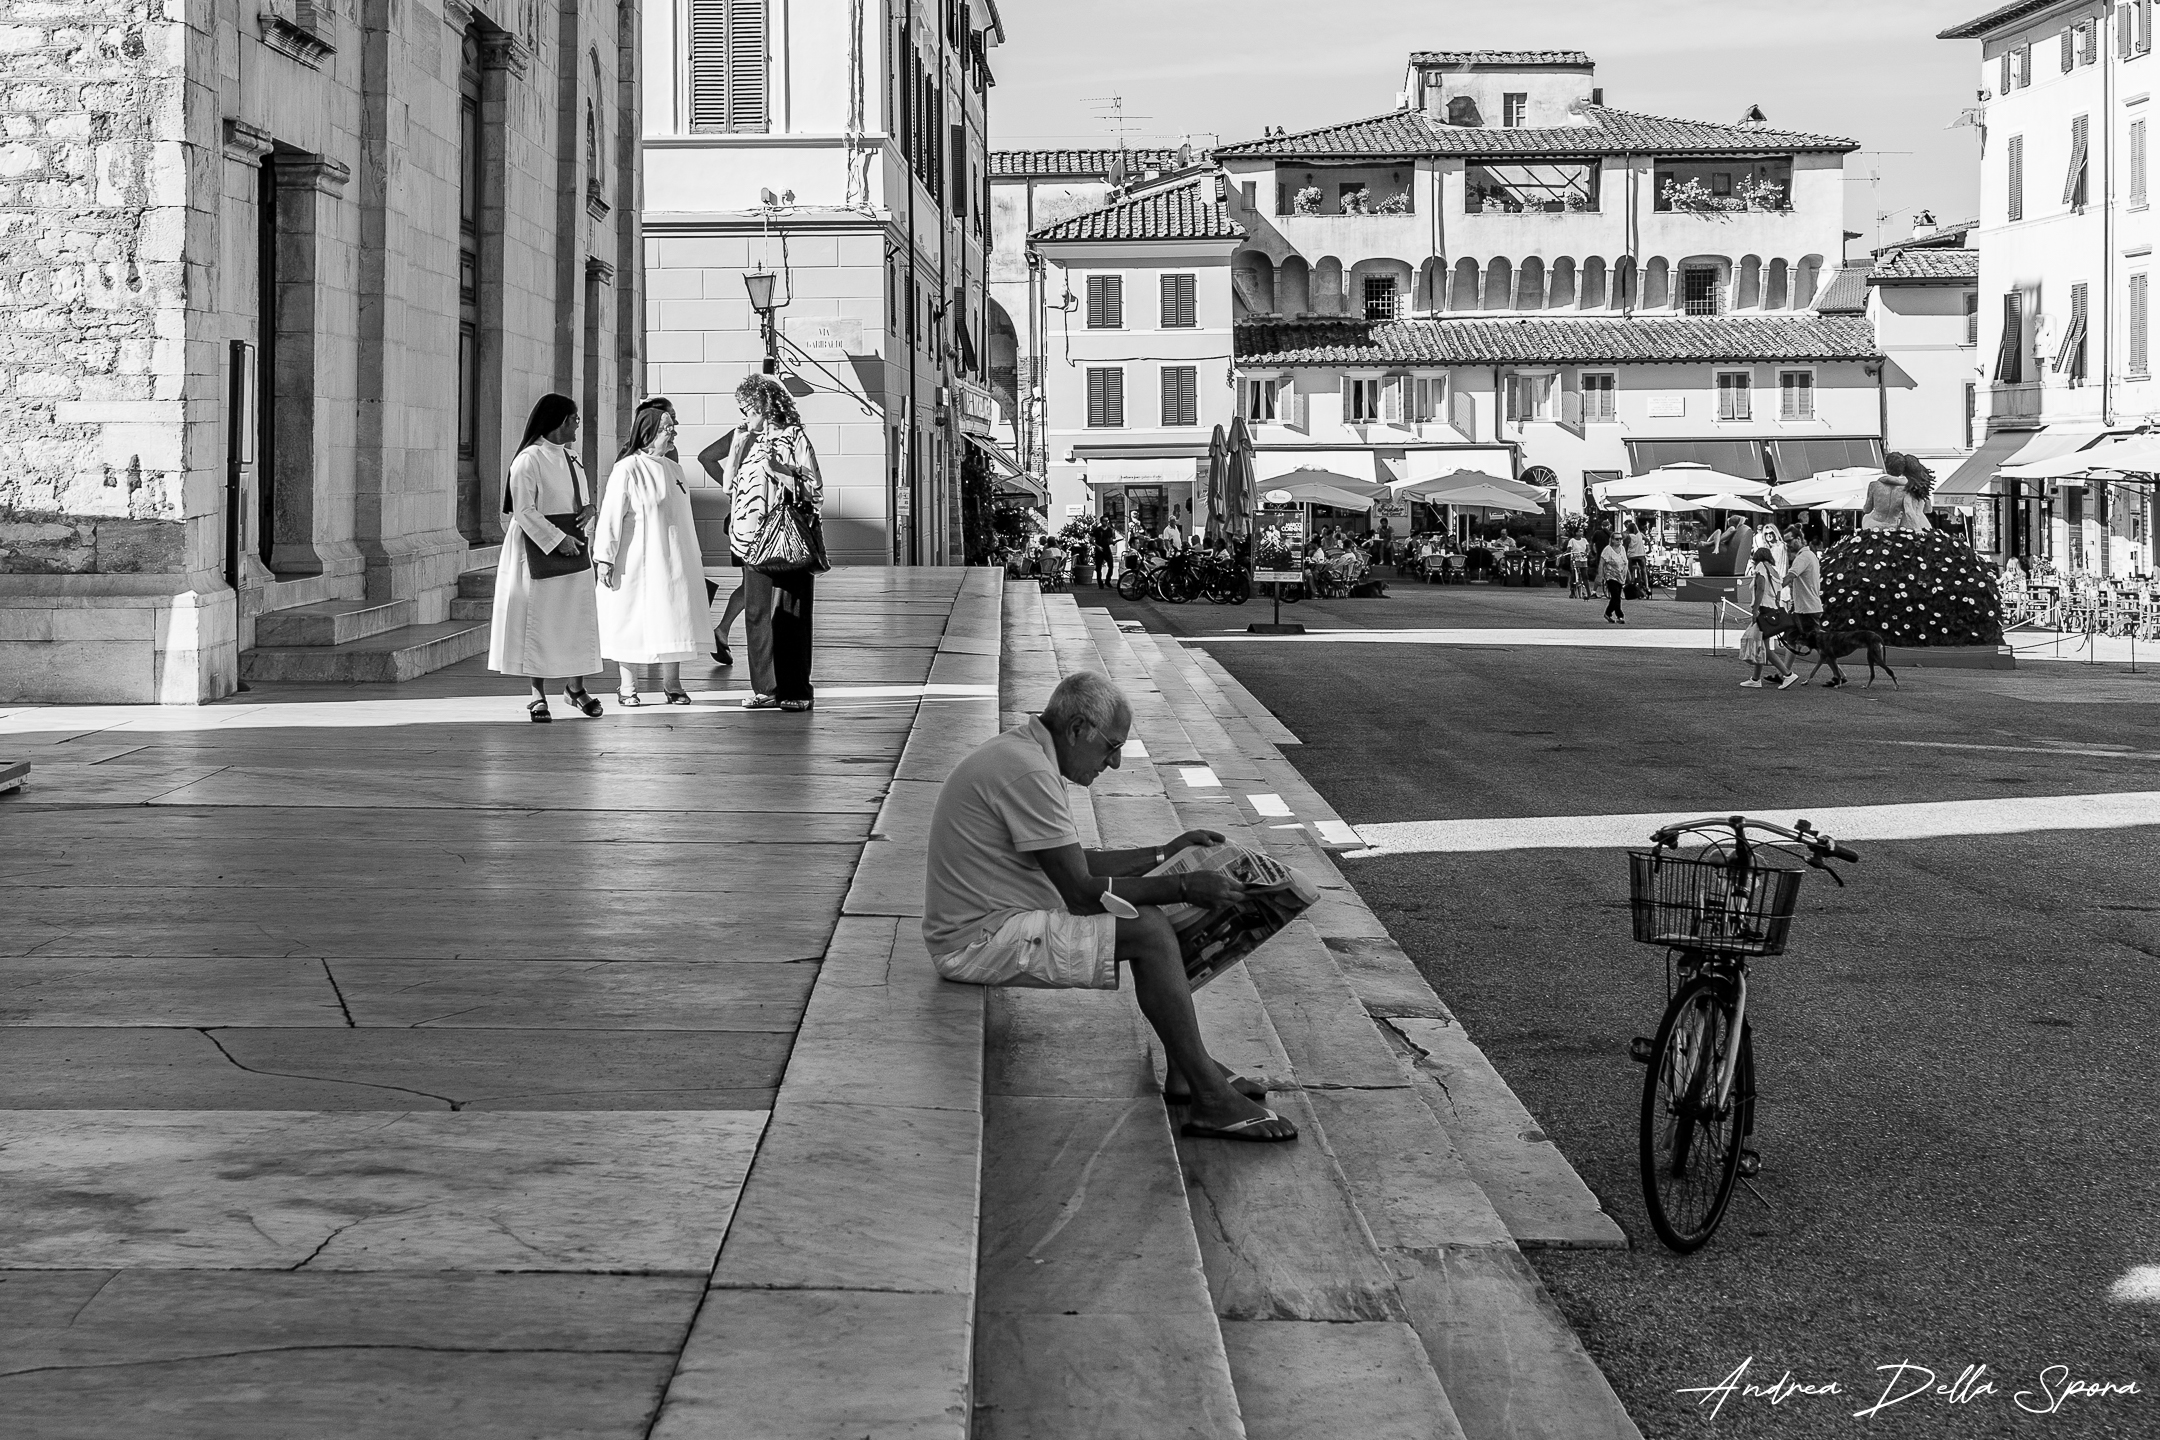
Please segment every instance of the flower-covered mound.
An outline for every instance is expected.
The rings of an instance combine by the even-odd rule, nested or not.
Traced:
[[[1942,531],[1862,530],[1832,546],[1822,557],[1824,626],[1834,630],[1866,629],[1878,632],[1889,645],[1938,647],[1999,644],[2002,637],[2002,610],[1997,580],[1969,545]]]

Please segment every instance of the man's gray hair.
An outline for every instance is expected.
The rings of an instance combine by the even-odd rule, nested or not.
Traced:
[[[1056,686],[1040,715],[1042,724],[1054,733],[1062,731],[1074,718],[1086,719],[1097,732],[1107,733],[1122,721],[1129,724],[1132,711],[1129,702],[1108,678],[1098,672],[1080,671],[1067,676]]]

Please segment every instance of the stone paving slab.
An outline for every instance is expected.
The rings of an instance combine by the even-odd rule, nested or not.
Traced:
[[[431,1101],[447,1109],[665,1111],[769,1108],[792,1038],[785,1033],[725,1031],[366,1029],[191,1029],[27,1027],[0,1049],[0,1100],[10,1109],[350,1109],[419,1108]]]
[[[291,1440],[297,1436],[435,1437],[642,1437],[704,1288],[695,1279],[588,1275],[344,1274],[95,1270],[0,1273],[0,1407],[11,1433],[53,1440],[109,1440],[118,1435],[154,1435],[160,1440]],[[155,1377],[154,1398],[115,1374]]]
[[[0,1269],[588,1271],[704,1275],[717,1252],[767,1116],[751,1111],[634,1114],[171,1111],[52,1111],[0,1116],[0,1186],[11,1199],[0,1211]]]
[[[650,1440],[855,1440],[945,1440],[970,1433],[969,1346],[973,1323],[971,1296],[846,1290],[726,1290],[711,1290],[699,1310]]]
[[[1464,1432],[1412,1329],[1400,1322],[1348,1323],[1229,1321],[1221,1326],[1249,1440],[1309,1440],[1325,1436],[1355,1437],[1359,1440],[1464,1440]]]
[[[1152,1313],[1071,1315],[997,1314],[983,1316],[982,1352],[1000,1356],[1003,1363],[977,1371],[975,1440],[1073,1440],[1077,1435],[1122,1440],[1245,1440],[1237,1398],[1217,1322],[1213,1315]]]

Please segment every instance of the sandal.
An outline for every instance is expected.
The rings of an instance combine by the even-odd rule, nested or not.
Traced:
[[[796,713],[811,711],[814,707],[814,701],[807,699],[792,699],[779,702],[779,708],[785,712]]]
[[[553,717],[545,698],[532,700],[527,707],[529,718],[533,723],[550,723]]]
[[[711,657],[718,666],[725,667],[733,667],[732,653],[727,644],[716,635],[715,640],[715,649],[711,653]]]
[[[642,707],[644,703],[640,695],[636,692],[627,692],[617,691],[618,707],[627,708],[635,708]]]
[[[691,696],[687,692],[681,691],[665,691],[665,703],[669,705],[690,705],[694,703]]]
[[[740,708],[747,710],[778,709],[783,704],[777,697],[769,694],[757,693],[740,702]]]
[[[1240,1076],[1228,1079],[1231,1087],[1236,1093],[1255,1101],[1263,1101],[1269,1092],[1269,1088],[1264,1081]],[[1190,1091],[1173,1091],[1166,1088],[1162,1092],[1162,1097],[1166,1104],[1172,1106],[1185,1106],[1191,1103]]]
[[[581,688],[574,690],[566,687],[564,694],[566,701],[588,717],[597,717],[603,713],[603,706],[599,701]]]
[[[1222,1127],[1205,1126],[1189,1120],[1181,1126],[1180,1133],[1186,1137],[1224,1139],[1263,1143],[1278,1143],[1296,1140],[1298,1134],[1293,1126],[1288,1134],[1265,1134],[1253,1133],[1254,1127],[1282,1120],[1281,1116],[1272,1110],[1265,1110],[1262,1114]]]

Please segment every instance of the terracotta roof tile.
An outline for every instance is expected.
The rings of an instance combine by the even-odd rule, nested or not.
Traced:
[[[1267,137],[1217,149],[1216,157],[1339,158],[1398,158],[1420,156],[1582,155],[1624,153],[1652,155],[1788,152],[1848,152],[1860,148],[1857,141],[1824,135],[1654,116],[1588,104],[1581,108],[1584,124],[1553,127],[1471,127],[1446,125],[1418,110],[1406,110],[1288,135]]]
[[[1460,51],[1419,51],[1411,53],[1410,64],[1421,66],[1444,66],[1451,67],[1478,65],[1571,67],[1594,65],[1587,52],[1568,50],[1486,50]]]
[[[1969,249],[1939,249],[1917,248],[1897,251],[1879,259],[1868,279],[1870,284],[1978,282],[1978,251]]]
[[[1867,287],[1870,276],[1869,264],[1847,262],[1820,287],[1814,305],[1815,310],[1821,315],[1863,314],[1867,307]]]
[[[1114,148],[1082,149],[1000,150],[991,152],[990,163],[993,177],[1036,177],[1107,178],[1112,158],[1121,153]],[[1150,170],[1162,171],[1176,168],[1179,154],[1175,149],[1133,149],[1124,152],[1135,176]],[[1194,161],[1207,159],[1207,152],[1195,149]]]
[[[1217,177],[1212,174],[1149,191],[1034,232],[1029,239],[1034,242],[1189,239],[1239,239],[1248,234],[1244,227],[1230,219],[1226,205],[1216,198]]]
[[[1986,13],[1974,19],[1938,32],[1937,39],[1955,39],[1978,38],[1997,28],[2018,23],[2058,5],[2061,0],[2013,0],[2013,2]]]
[[[1368,326],[1359,321],[1259,322],[1238,325],[1236,332],[1237,363],[1244,366],[1285,365],[1639,363],[1686,361],[1783,361],[1869,359],[1879,354],[1870,324],[1862,317],[1801,315],[1716,317],[1460,319],[1392,322]]]

